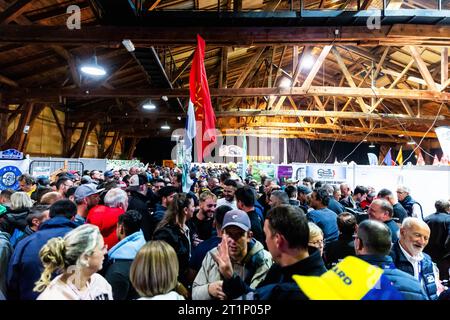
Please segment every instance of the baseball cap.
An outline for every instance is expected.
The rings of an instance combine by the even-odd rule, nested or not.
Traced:
[[[306,276],[294,275],[293,278],[299,287],[308,298],[312,300],[403,300],[403,295],[394,287],[389,279],[384,274],[383,269],[368,263],[360,258],[348,256],[331,269],[320,276]]]
[[[236,226],[244,230],[244,231],[248,231],[251,227],[251,223],[249,217],[247,213],[241,210],[235,209],[237,210],[233,210],[229,211],[225,214],[222,226],[222,230],[229,226]]]
[[[99,193],[103,191],[105,189],[103,188],[99,189],[95,188],[98,187],[94,184],[82,184],[76,188],[76,190],[74,194],[75,198],[75,201],[80,201],[85,198],[91,195]]]
[[[140,187],[139,186],[147,184],[148,182],[147,176],[142,174],[138,174],[131,176],[130,180],[129,178],[128,190],[136,190]]]
[[[306,186],[302,185],[298,186],[297,185],[297,189],[298,193],[308,194],[312,192],[312,190]]]
[[[105,171],[103,175],[104,175],[105,178],[110,178],[114,176],[114,175],[113,171],[109,170],[110,171]]]

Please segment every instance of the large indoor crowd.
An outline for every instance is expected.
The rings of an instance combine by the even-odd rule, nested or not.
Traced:
[[[213,166],[193,166],[189,174],[190,192],[182,192],[186,179],[178,168],[155,166],[104,171],[62,171],[49,178],[24,174],[18,177],[19,190],[3,189],[0,194],[0,300],[227,300],[231,299],[260,300],[309,299],[293,279],[292,275],[321,276],[348,256],[354,256],[382,269],[393,287],[407,300],[427,300],[450,299],[448,284],[450,268],[450,199],[435,199],[435,212],[425,212],[407,186],[399,186],[394,190],[374,190],[367,181],[351,189],[348,184],[327,184],[307,177],[299,181],[266,177],[256,180],[249,174],[243,180],[234,168]]]

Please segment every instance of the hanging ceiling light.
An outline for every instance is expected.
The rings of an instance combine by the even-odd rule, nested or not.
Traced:
[[[314,57],[310,55],[306,55],[302,60],[301,65],[302,69],[309,70],[307,69],[311,69],[315,62]]]
[[[161,129],[165,130],[169,130],[170,128],[170,127],[167,122],[166,120],[165,125],[164,123],[161,127]]]
[[[145,110],[155,110],[156,108],[156,107],[150,100],[146,102],[142,105],[142,108]]]
[[[282,88],[289,88],[291,86],[292,82],[291,80],[285,77],[283,78],[282,78],[279,84],[279,87]]]
[[[82,72],[88,75],[93,76],[102,76],[106,75],[106,71],[103,66],[98,65],[96,55],[94,55],[94,62],[92,63],[83,64],[80,69]]]
[[[414,145],[417,143],[415,141],[411,140],[406,143],[409,145]]]
[[[373,141],[369,146],[369,148],[375,148],[375,144],[374,146]]]

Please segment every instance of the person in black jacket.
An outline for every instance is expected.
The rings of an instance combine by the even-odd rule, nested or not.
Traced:
[[[187,289],[191,285],[187,279],[190,255],[191,255],[191,244],[190,231],[186,224],[187,220],[192,218],[194,211],[194,201],[191,194],[181,193],[177,193],[173,198],[162,220],[157,227],[153,235],[153,240],[163,240],[173,247],[177,255],[179,263],[179,280]]]
[[[439,200],[435,202],[436,213],[427,216],[424,221],[426,222],[429,227],[431,232],[428,244],[423,251],[430,255],[431,259],[436,262],[440,272],[440,279],[448,279],[449,275],[448,257],[450,256],[450,246],[445,244],[449,240],[450,230],[450,202],[445,200]]]
[[[168,206],[172,202],[174,197],[177,193],[177,189],[172,186],[161,187],[157,193],[158,196],[161,200],[161,202],[156,204],[154,211],[147,213],[142,216],[142,228],[145,238],[147,241],[151,240],[154,232],[156,228],[163,218]]]
[[[263,222],[258,214],[256,213],[254,205],[255,201],[255,194],[253,190],[249,187],[245,186],[236,190],[236,194],[237,204],[238,209],[246,212],[249,216],[251,223],[251,230],[253,234],[253,238],[254,238],[263,244],[265,244],[265,238],[263,230]]]
[[[112,287],[113,295],[114,300],[130,300],[139,298],[138,294],[131,284],[129,276],[131,265],[137,253],[146,242],[140,227],[142,218],[140,212],[133,210],[130,210],[119,216],[117,231],[119,242],[108,251],[108,258],[104,270],[105,278]]]
[[[232,266],[228,254],[226,234],[223,238],[218,248],[218,253],[213,256],[219,267],[220,272],[224,278],[223,285],[223,291],[228,299],[234,299],[240,296],[244,299],[265,300],[275,300],[306,299],[306,297],[300,290],[292,278],[294,274],[319,276],[327,271],[319,251],[315,248],[308,247],[309,237],[308,220],[300,208],[288,205],[282,205],[271,209],[268,213],[264,224],[267,246],[275,262],[269,270],[264,280],[253,290],[244,282],[240,276],[233,272]]]
[[[128,193],[129,193],[128,206],[127,210],[135,210],[139,212],[143,216],[149,214],[147,193],[148,189],[148,180],[146,174],[140,174],[138,175],[133,175],[130,179],[129,185],[127,189]]]
[[[348,212],[342,212],[338,217],[337,221],[339,232],[339,236],[338,240],[333,241],[328,244],[324,249],[324,259],[326,263],[328,269],[343,259],[347,256],[355,256],[355,250],[353,236],[357,227],[356,217],[352,214]]]
[[[406,217],[409,216],[407,212],[394,196],[394,195],[391,190],[386,189],[382,189],[377,193],[377,198],[382,198],[388,201],[393,207],[393,219],[396,223],[401,224]]]
[[[355,239],[355,249],[357,257],[371,264],[379,267],[383,269],[384,273],[394,286],[403,296],[404,300],[428,300],[427,296],[418,280],[411,275],[396,268],[389,254],[391,246],[391,232],[385,224],[375,220],[364,220],[358,227],[357,236]]]

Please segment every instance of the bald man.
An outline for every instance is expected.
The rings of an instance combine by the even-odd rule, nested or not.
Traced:
[[[434,268],[433,263],[429,255],[422,252],[428,243],[430,235],[430,230],[427,224],[418,218],[409,217],[404,219],[400,231],[400,240],[394,244],[391,250],[390,254],[396,267],[401,270],[415,277],[422,285],[427,295],[430,300],[436,300],[438,296],[437,290],[440,285],[437,268]]]

